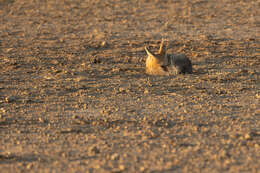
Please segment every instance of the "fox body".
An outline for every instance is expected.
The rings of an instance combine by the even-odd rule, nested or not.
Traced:
[[[184,73],[192,73],[192,64],[190,60],[186,55],[182,54],[167,54],[166,46],[164,45],[164,41],[162,41],[158,53],[152,53],[145,47],[146,52],[148,56],[146,60],[146,73],[152,75],[174,75]]]

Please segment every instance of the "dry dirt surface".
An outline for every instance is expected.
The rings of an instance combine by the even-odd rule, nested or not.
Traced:
[[[149,172],[153,173],[176,172],[260,172],[260,11],[260,0],[174,0],[4,0],[0,0],[0,172]],[[194,68],[194,73],[189,75],[165,76],[150,76],[145,74],[145,64],[146,54],[143,46],[147,46],[153,51],[157,50],[162,37],[167,40],[169,53],[184,53],[190,57]]]

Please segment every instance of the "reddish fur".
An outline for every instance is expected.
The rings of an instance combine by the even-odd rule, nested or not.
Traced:
[[[146,47],[145,49],[148,55],[147,59],[146,60],[146,72],[147,74],[156,75],[163,75],[167,74],[167,69],[164,67],[163,66],[165,61],[166,55],[166,50],[163,44],[163,40],[160,47],[158,53],[153,54],[149,52],[149,51]]]
[[[163,68],[160,64],[160,62],[158,62],[158,60],[152,57],[148,57],[146,61],[146,73],[153,75],[162,75],[166,73]]]

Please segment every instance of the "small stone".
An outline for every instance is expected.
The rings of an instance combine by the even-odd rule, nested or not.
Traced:
[[[72,115],[72,119],[77,119],[80,118],[76,115]]]
[[[94,166],[95,169],[100,169],[102,167],[98,164],[97,164],[95,165]]]
[[[126,169],[124,165],[120,165],[118,167],[114,168],[113,168],[112,172],[117,173],[119,173],[125,170]]]
[[[111,155],[111,160],[118,160],[120,156],[118,155],[120,154],[115,153]]]
[[[244,137],[247,141],[248,140],[252,139],[252,136],[248,133],[247,134],[246,133]]]
[[[66,153],[64,152],[62,152],[61,156],[64,157],[66,157]]]
[[[119,169],[122,171],[125,170],[125,166],[123,165],[119,165]]]
[[[101,59],[95,58],[90,62],[93,64],[100,64],[101,63]]]
[[[94,155],[100,153],[100,150],[95,146],[91,146],[88,151],[89,155],[93,156]]]
[[[31,169],[32,168],[32,164],[30,163],[29,162],[26,166],[26,169]]]
[[[119,90],[119,92],[123,92],[127,90],[126,89],[122,87],[120,87]]]
[[[38,119],[40,123],[44,123],[45,121],[43,118],[39,117]]]
[[[145,171],[145,167],[142,166],[139,168],[141,172]]]
[[[121,69],[118,67],[116,67],[112,69],[112,72],[120,72]]]
[[[101,44],[102,47],[106,47],[107,46],[107,42],[105,41],[104,40]]]
[[[3,114],[4,113],[7,111],[3,108],[1,108],[0,110]]]
[[[8,96],[10,97],[6,97],[5,100],[7,103],[11,103],[17,101],[18,99],[18,97],[14,96]]]

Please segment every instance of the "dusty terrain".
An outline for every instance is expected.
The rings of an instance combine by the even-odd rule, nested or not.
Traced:
[[[59,0],[0,0],[0,168],[1,172],[175,172],[260,172],[260,27],[260,0],[215,0],[211,1],[197,0],[193,1],[141,0]],[[147,46],[152,50],[157,50],[162,37],[167,39],[169,53],[184,53],[190,57],[194,68],[194,73],[190,75],[164,76],[148,76],[144,72],[146,54],[143,46]]]

